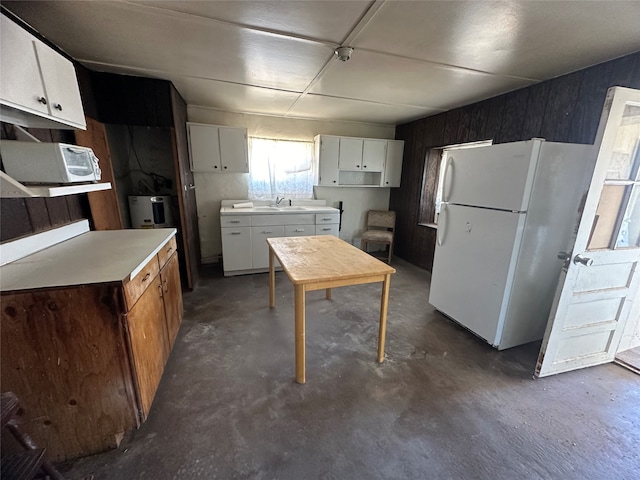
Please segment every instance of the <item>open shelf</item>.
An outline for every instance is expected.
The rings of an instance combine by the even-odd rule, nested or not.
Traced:
[[[111,189],[111,182],[63,185],[48,185],[28,186],[24,185],[10,177],[4,172],[0,171],[0,198],[18,198],[41,197],[56,197],[81,193]]]

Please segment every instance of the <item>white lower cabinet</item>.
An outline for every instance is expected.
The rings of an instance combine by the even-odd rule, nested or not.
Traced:
[[[284,235],[284,226],[280,225],[274,226],[259,226],[251,227],[251,247],[252,269],[263,269],[269,267],[268,250],[268,246],[266,242],[266,238],[283,237]],[[276,266],[280,265],[279,264],[276,259]],[[245,255],[249,256],[246,252]]]
[[[298,213],[235,215],[221,215],[221,226],[224,276],[263,272],[267,271],[269,264],[267,239],[278,237],[323,235],[332,235],[339,236],[339,224],[340,216],[336,209],[329,213]],[[276,259],[276,267],[280,266]]]
[[[252,256],[247,252],[251,252],[252,247],[251,236],[251,227],[234,227],[222,228],[223,267],[225,272],[230,271],[250,270],[252,267]]]

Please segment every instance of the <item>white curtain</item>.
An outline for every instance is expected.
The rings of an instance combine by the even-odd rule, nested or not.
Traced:
[[[317,165],[314,156],[314,143],[308,142],[278,140],[249,137],[249,199],[272,199],[277,196],[296,199],[313,198],[313,185],[317,183]]]

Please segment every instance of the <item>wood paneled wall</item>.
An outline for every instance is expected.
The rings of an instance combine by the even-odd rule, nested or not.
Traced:
[[[396,130],[396,139],[404,140],[405,144],[401,188],[391,189],[390,209],[397,211],[397,221],[394,254],[420,267],[431,271],[435,246],[435,230],[419,225],[421,197],[424,177],[426,195],[433,197],[436,186],[438,168],[428,164],[425,174],[425,158],[431,148],[461,143],[491,139],[496,143],[502,143],[526,140],[537,137],[552,141],[572,143],[593,144],[607,90],[612,86],[622,86],[640,89],[640,52],[638,52],[529,87],[460,108],[398,126]]]
[[[40,232],[78,220],[90,217],[87,201],[85,195],[73,195],[64,197],[44,198],[1,198],[0,203],[0,242],[21,237]],[[56,142],[75,143],[72,130],[27,129],[30,133],[40,140],[46,142]],[[2,138],[14,139],[12,125],[2,123]]]

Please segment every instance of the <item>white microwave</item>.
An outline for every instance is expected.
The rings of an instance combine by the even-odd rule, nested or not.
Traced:
[[[0,153],[6,174],[19,182],[55,184],[62,183],[95,182],[101,180],[101,172],[98,159],[90,148],[62,143],[29,142],[12,140],[1,140],[0,145]]]

